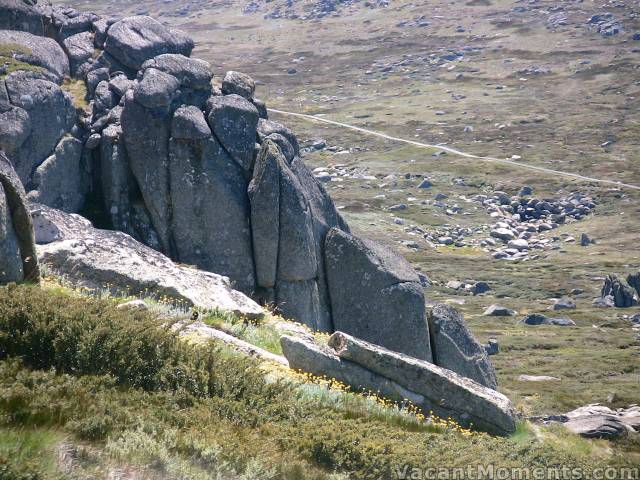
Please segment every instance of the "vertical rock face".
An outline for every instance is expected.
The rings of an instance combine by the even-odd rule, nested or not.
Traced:
[[[81,141],[72,137],[62,139],[55,149],[55,153],[37,168],[33,176],[33,185],[35,189],[29,195],[30,200],[48,205],[66,212],[76,212],[82,207],[86,188],[82,176],[82,162],[83,146]]]
[[[5,149],[11,157],[17,172],[25,185],[29,185],[34,171],[53,151],[65,133],[69,132],[75,122],[75,110],[69,96],[63,92],[57,84],[49,80],[45,74],[36,72],[19,71],[11,74],[5,80],[6,88],[16,122],[12,122],[5,127],[0,127],[0,131],[11,130],[7,142],[0,143],[0,148]],[[0,138],[7,138],[1,134]]]
[[[387,248],[367,240],[363,240],[334,228],[327,235],[325,242],[325,257],[334,328],[390,350],[401,352],[419,359],[431,361],[432,357],[428,327],[425,315],[425,303],[423,290],[417,275],[408,262]]]
[[[251,219],[254,263],[255,263],[257,285],[263,289],[271,291],[275,288],[277,276],[280,232],[280,169],[283,162],[282,153],[275,143],[267,140],[263,145],[255,165],[253,177],[248,191],[251,207]],[[273,297],[272,293],[267,297]]]
[[[34,232],[30,214],[26,205],[26,196],[21,182],[9,160],[0,150],[0,284],[15,281],[39,281],[40,275],[35,246]]]
[[[435,364],[469,378],[491,389],[497,389],[497,382],[494,371],[483,346],[475,340],[467,328],[461,314],[450,306],[443,304],[437,304],[429,314],[429,325],[432,343],[433,360]]]
[[[247,182],[240,167],[235,163],[211,134],[203,138],[184,138],[180,131],[191,134],[197,132],[197,123],[204,130],[206,126],[202,112],[197,109],[193,120],[196,125],[188,130],[176,125],[186,121],[178,110],[174,119],[174,132],[170,142],[170,179],[172,215],[171,229],[178,259],[184,263],[197,265],[206,270],[223,273],[233,280],[237,289],[251,294],[254,290],[254,271],[249,220],[249,199],[247,193]]]
[[[0,284],[5,284],[11,282],[17,282],[22,280],[24,275],[22,261],[17,237],[13,225],[13,221],[4,190],[0,183]]]
[[[129,90],[126,95],[125,105],[122,114],[121,121],[124,140],[130,167],[139,187],[146,206],[148,208],[153,226],[158,235],[163,252],[170,256],[173,252],[169,231],[170,221],[169,170],[169,147],[171,112],[167,110],[149,110],[136,101],[134,92]]]
[[[249,191],[251,210],[254,256],[259,287],[264,290],[263,294],[274,303],[283,315],[296,319],[317,330],[329,332],[333,330],[331,307],[328,296],[323,252],[326,233],[332,226],[349,230],[326,193],[313,177],[301,160],[295,156],[294,149],[286,138],[277,134],[281,138],[263,137],[262,147],[257,159]],[[293,158],[289,161],[283,150],[289,152]]]

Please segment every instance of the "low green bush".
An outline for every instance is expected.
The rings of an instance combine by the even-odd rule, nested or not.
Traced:
[[[226,399],[219,407],[229,415],[235,415],[239,421],[247,421],[245,412],[250,412],[252,421],[292,414],[291,402],[285,401],[290,395],[290,388],[280,382],[267,382],[261,369],[248,359],[235,356],[220,355],[215,348],[191,345],[181,340],[176,329],[146,312],[135,312],[118,309],[112,301],[50,294],[36,287],[15,285],[0,289],[0,359],[19,356],[28,367],[78,375],[109,375],[119,385],[151,391],[168,391],[196,398],[217,397]],[[250,409],[231,406],[235,402]]]

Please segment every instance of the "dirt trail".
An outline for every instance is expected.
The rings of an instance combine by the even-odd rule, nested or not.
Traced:
[[[558,176],[562,176],[580,181],[605,184],[627,189],[640,191],[640,185],[634,185],[612,180],[590,177],[574,173],[561,171],[532,165],[529,165],[506,159],[502,159],[494,157],[480,156],[468,153],[449,147],[441,145],[434,145],[392,136],[381,132],[374,131],[348,124],[338,122],[317,116],[292,112],[269,108],[269,112],[284,115],[296,117],[312,121],[325,123],[349,129],[388,140],[409,144],[421,148],[438,149],[461,157],[496,163]]]

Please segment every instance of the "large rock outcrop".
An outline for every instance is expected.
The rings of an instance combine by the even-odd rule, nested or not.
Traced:
[[[39,282],[40,275],[35,246],[33,226],[27,207],[26,196],[22,185],[8,158],[0,150],[0,284],[23,281]]]
[[[119,231],[125,245],[138,241],[152,248],[141,256],[161,255],[159,263],[175,273],[175,261],[228,277],[233,287],[315,330],[327,332],[341,330],[381,346],[423,360],[435,362],[494,387],[491,366],[455,314],[433,324],[439,333],[432,335],[426,318],[424,293],[418,275],[404,259],[387,248],[352,235],[321,183],[317,181],[304,163],[296,136],[285,126],[268,118],[267,106],[255,97],[255,82],[248,75],[228,71],[219,88],[213,85],[210,64],[190,57],[195,42],[185,34],[169,28],[148,16],[137,16],[115,20],[61,6],[40,5],[30,9],[15,8],[15,15],[39,14],[43,30],[25,20],[3,20],[6,28],[28,31],[0,31],[0,40],[15,42],[15,63],[9,76],[0,80],[0,148],[6,150],[31,200],[72,214],[86,210],[97,225]],[[97,264],[108,259],[107,251],[90,247],[93,235],[104,241],[114,256],[126,256],[105,231],[69,241],[57,241],[44,249],[51,264],[70,258],[63,269],[94,272],[96,278],[115,278],[134,289],[153,280],[129,278],[112,263],[101,274]],[[0,0],[0,18],[5,18],[16,2]],[[160,283],[159,287],[183,296],[183,285]],[[39,235],[56,239],[56,229],[38,228]],[[85,82],[86,98],[71,98],[83,91],[79,82]],[[136,265],[124,259],[122,264],[134,270]],[[205,287],[200,275],[195,283]],[[69,75],[74,81],[61,83]]]

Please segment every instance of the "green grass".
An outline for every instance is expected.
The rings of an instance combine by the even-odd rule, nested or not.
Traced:
[[[6,431],[60,432],[64,439],[89,455],[91,461],[77,462],[73,468],[79,471],[113,468],[113,464],[144,471],[148,478],[180,477],[193,478],[295,479],[382,478],[392,478],[396,466],[495,464],[506,466],[580,466],[588,469],[597,464],[588,452],[559,451],[527,434],[519,433],[513,438],[495,438],[485,434],[465,432],[447,423],[425,423],[397,405],[385,405],[372,397],[357,395],[291,376],[289,381],[277,380],[253,360],[227,355],[214,344],[194,345],[184,341],[149,313],[118,310],[115,301],[54,293],[31,286],[12,286],[0,289],[0,427]],[[627,461],[614,451],[605,459],[608,464],[620,464]],[[34,444],[47,450],[56,439],[55,434],[49,441]],[[34,449],[27,442],[19,454],[25,456]],[[35,478],[56,478],[44,473]],[[13,468],[4,460],[5,468]]]

